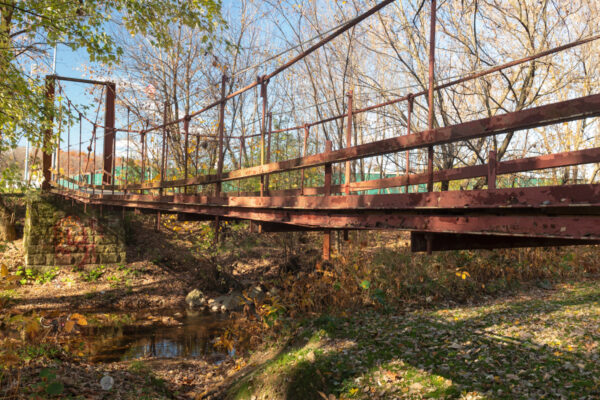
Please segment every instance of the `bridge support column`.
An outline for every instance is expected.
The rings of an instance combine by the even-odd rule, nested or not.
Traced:
[[[125,231],[121,212],[105,210],[105,215],[101,216],[98,211],[76,204],[72,206],[69,202],[49,194],[43,194],[35,198],[28,200],[23,241],[25,254],[25,264],[29,267],[42,270],[56,266],[70,266],[81,268],[89,265],[112,264],[118,264],[126,261],[125,245]]]
[[[155,232],[160,232],[161,220],[161,212],[157,212],[156,215],[155,222],[155,226],[154,228]]]
[[[322,259],[326,261],[330,260],[331,248],[331,232],[330,230],[326,230],[323,235],[323,252]]]

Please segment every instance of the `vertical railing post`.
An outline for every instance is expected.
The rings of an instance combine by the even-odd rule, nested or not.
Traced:
[[[60,151],[61,141],[62,119],[62,105],[59,105],[58,125],[57,142],[55,156],[55,165],[54,167],[55,171],[54,178],[56,181],[58,187],[60,188],[61,173],[60,172]],[[59,98],[62,97],[62,89],[59,85]]]
[[[306,158],[307,152],[307,148],[309,133],[309,129],[310,129],[308,124],[304,124],[304,129],[303,151],[302,156]],[[301,195],[304,195],[305,172],[305,168],[302,168],[301,173],[301,187],[300,191]]]
[[[185,137],[184,142],[184,178],[187,182],[188,177],[188,173],[189,153],[188,148],[189,150],[189,130],[190,116],[186,114],[184,118],[184,133]],[[188,192],[188,188],[187,184],[184,188],[184,193],[187,194]]]
[[[111,178],[112,192],[113,196],[115,191],[114,187],[116,184],[116,151],[117,135],[117,131],[115,128],[114,133],[113,143],[112,160],[112,171],[111,169],[112,174]]]
[[[83,114],[79,113],[79,145],[78,150],[79,148],[78,159],[78,190],[81,190],[80,186],[82,178],[82,170],[81,165],[82,151],[82,115]]]
[[[430,38],[429,49],[429,76],[428,99],[428,129],[432,130],[434,126],[434,96],[435,74],[434,67],[435,69],[435,44],[436,22],[436,0],[431,0]],[[428,192],[433,192],[433,166],[434,150],[433,145],[428,147],[428,179],[427,188]]]
[[[93,162],[92,172],[90,176],[90,181],[93,186],[92,187],[92,195],[96,194],[95,193],[95,186],[96,164],[96,155],[97,149],[96,151],[97,143],[97,126],[95,123],[93,126],[92,136],[93,140],[93,149],[94,153]]]
[[[128,106],[127,111],[127,145],[126,152],[125,173],[125,177],[124,186],[125,184],[124,194],[127,194],[128,178],[128,173],[130,161],[129,151],[130,143],[130,110]]]
[[[216,184],[216,190],[215,194],[218,198],[221,194],[222,184],[221,180],[222,176],[224,161],[223,147],[224,133],[224,125],[225,109],[226,101],[225,96],[227,77],[225,74],[223,74],[221,84],[221,101],[219,109],[218,136],[219,134],[218,149],[218,153],[217,176],[218,181]]]
[[[325,164],[324,185],[324,196],[331,196],[332,171],[332,167],[331,163]],[[323,251],[322,258],[326,261],[330,259],[331,249],[331,230],[328,229],[324,231],[323,238]],[[328,139],[325,144],[325,154],[331,153],[332,149],[332,142]]]
[[[163,112],[163,121],[162,144],[161,158],[160,169],[160,182],[159,195],[162,196],[163,192],[163,188],[165,177],[165,166],[166,152],[167,138],[166,129],[163,124],[166,124],[167,112],[167,104],[165,101]]]
[[[492,189],[492,190],[496,189],[497,164],[497,154],[495,150],[491,150],[489,153],[488,170],[488,189]]]
[[[241,170],[243,167],[243,144],[244,140],[243,136],[243,132],[242,131],[242,136],[238,139],[240,139],[240,145],[239,164]],[[242,181],[240,178],[237,182],[238,192],[238,197],[241,193],[241,185]]]
[[[261,124],[261,131],[260,154],[260,159],[261,165],[265,165],[265,135],[267,127],[266,124],[266,120],[268,104],[267,87],[268,81],[265,80],[264,76],[258,78],[260,82],[261,88],[262,107]],[[260,196],[263,197],[265,193],[265,175],[260,175]]]
[[[115,83],[110,82],[106,84],[105,111],[104,134],[103,175],[102,184],[111,184],[113,181],[113,172],[114,156],[115,128],[115,105],[116,87]]]
[[[222,183],[221,181],[224,163],[223,143],[224,139],[224,125],[226,100],[225,96],[227,76],[223,73],[221,84],[221,101],[219,109],[219,121],[218,132],[219,136],[218,149],[218,154],[217,177],[218,181],[216,184],[215,193],[216,197],[221,197]],[[214,222],[214,243],[218,244],[219,240],[220,222],[219,216],[216,216]]]
[[[411,135],[412,131],[412,117],[414,101],[414,97],[411,92],[408,96],[408,100],[407,123],[407,131],[406,135]],[[405,193],[409,193],[410,182],[408,177],[409,177],[411,169],[410,168],[410,150],[406,150],[406,171],[407,181]]]
[[[146,136],[147,131],[142,131],[140,135],[141,141],[141,169],[140,184],[143,184],[145,179],[145,158]],[[144,193],[141,189],[140,194]]]
[[[267,144],[266,163],[269,164],[271,160],[271,147],[272,125],[272,114],[270,111],[268,114],[268,129]],[[268,195],[269,189],[270,173],[265,176],[265,189]]]
[[[347,125],[346,128],[346,147],[348,148],[352,146],[351,139],[352,135],[353,115],[353,92],[351,89],[347,95],[348,99]],[[350,195],[350,183],[351,181],[350,177],[351,173],[351,162],[346,160],[345,169],[345,184],[344,191],[346,195]]]
[[[47,125],[45,128],[43,139],[42,166],[43,176],[42,190],[49,190],[51,186],[52,145],[52,140],[54,112],[55,82],[54,76],[46,76],[45,86],[46,92],[46,98],[45,109],[47,119],[46,121]]]
[[[70,178],[70,135],[71,129],[70,120],[67,123],[67,169],[66,176],[68,179],[66,181],[67,189],[71,188],[71,184],[69,180]],[[68,114],[70,119],[70,104],[70,102],[68,108]]]

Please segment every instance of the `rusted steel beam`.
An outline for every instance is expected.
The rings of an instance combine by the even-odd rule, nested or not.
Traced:
[[[300,226],[281,223],[267,222],[263,222],[261,225],[262,232],[276,233],[283,232],[298,232],[317,231],[321,231],[321,228],[313,228]]]
[[[146,156],[145,158],[146,150],[146,132],[144,131],[143,130],[140,136],[141,144],[141,169],[140,186],[143,185],[145,178],[145,162]],[[130,186],[135,186],[133,185],[127,185]]]
[[[413,231],[411,234],[411,252],[427,252],[428,238],[432,251],[465,250],[478,249],[517,248],[530,247],[547,247],[581,245],[593,245],[600,244],[600,241],[596,240],[567,239],[557,238],[529,237],[490,235],[464,234],[434,233],[426,233]]]
[[[347,95],[348,99],[347,112],[346,139],[346,148],[350,148],[352,144],[352,136],[353,114],[352,112],[353,108],[353,91],[351,90]],[[350,161],[346,161],[345,166],[345,183],[344,192],[346,195],[350,195],[350,190],[349,186],[351,181],[351,165]]]
[[[332,165],[329,163],[325,164],[324,173],[324,194],[327,198],[331,195],[332,179]],[[322,258],[326,261],[330,260],[331,250],[331,230],[326,229],[323,233],[323,245]],[[326,139],[325,146],[325,154],[331,153],[332,149],[332,141]]]
[[[79,78],[67,77],[56,75],[49,75],[50,78],[63,81],[68,81],[72,82],[89,84],[104,85],[108,86],[114,83],[111,82],[94,80]]]
[[[501,134],[506,132],[550,125],[600,115],[600,94],[597,94],[510,113],[440,128],[359,145],[330,152],[277,162],[228,172],[221,175],[222,181],[254,177],[269,173],[277,173],[324,165],[328,163],[344,162],[361,158],[426,147],[432,144],[441,144]],[[190,179],[165,182],[166,187],[173,187],[202,184],[215,183],[220,181],[217,175],[206,175]],[[137,185],[126,189],[154,189],[159,188],[160,184],[149,184]],[[126,188],[117,186],[117,190]]]
[[[543,213],[558,209],[566,209],[572,213],[600,207],[600,184],[573,185],[499,189],[492,191],[486,189],[466,191],[449,191],[442,194],[424,193],[369,195],[332,196],[248,197],[217,197],[179,194],[168,196],[142,195],[135,194],[117,195],[104,194],[94,197],[106,201],[116,200],[125,203],[160,203],[194,205],[201,207],[242,208],[259,209],[263,208],[325,211],[348,210],[367,212],[378,210],[429,211],[434,212],[453,211],[470,211],[486,209],[494,209],[499,213],[513,212],[509,210],[523,209],[533,211],[538,210]]]
[[[378,230],[397,229],[413,231],[505,235],[531,237],[549,237],[594,240],[600,240],[600,215],[544,215],[536,214],[498,215],[498,209],[479,210],[475,212],[466,210],[464,215],[437,215],[426,210],[416,210],[404,213],[385,210],[372,210],[361,212],[351,209],[334,213],[328,210],[320,210],[268,208],[220,207],[176,202],[172,203],[126,201],[91,198],[89,203],[102,205],[152,209],[159,211],[166,210],[173,212],[200,213],[212,216],[255,220],[253,221],[284,223],[308,227],[332,229],[357,229]],[[340,198],[349,198],[353,196],[344,196]]]
[[[437,4],[436,0],[431,0],[430,25],[429,55],[428,100],[428,128],[430,131],[434,129],[434,97],[435,75],[435,45],[436,23],[436,18]],[[428,146],[428,163],[427,172],[428,176],[427,187],[428,192],[433,192],[433,167],[434,149],[432,144]]]
[[[488,189],[494,190],[496,188],[497,166],[497,162],[496,151],[493,150],[489,152],[488,169],[487,181]]]
[[[530,171],[600,162],[600,148],[593,148],[576,151],[539,156],[497,163],[496,175],[509,174]],[[351,192],[355,192],[427,183],[428,174],[415,174],[351,183],[350,188]],[[478,165],[435,171],[434,174],[434,182],[468,179],[486,176],[489,172],[489,167],[485,165]],[[286,189],[271,192],[273,196],[293,196],[301,193],[296,189]],[[324,193],[324,189],[320,187],[304,187],[304,195],[319,195]],[[341,185],[334,185],[331,189],[332,193],[340,193],[343,189]],[[258,192],[246,192],[239,194],[245,196],[257,196]]]
[[[267,147],[266,162],[269,163],[271,162],[271,149],[272,127],[272,114],[270,111],[268,114],[268,134]],[[268,194],[269,192],[269,182],[270,176],[267,174],[265,177],[265,188]],[[240,169],[242,165],[240,161]],[[241,161],[241,157],[240,155],[240,159]]]
[[[103,174],[102,181],[103,184],[112,185],[114,184],[113,173],[115,138],[115,109],[116,87],[115,83],[110,82],[106,82],[105,109],[104,134]]]
[[[214,216],[200,214],[188,213],[177,213],[177,221],[181,222],[190,221],[214,221]],[[221,220],[226,221],[241,221],[240,219],[234,218],[230,218],[222,217]]]
[[[225,74],[223,74],[221,84],[221,101],[219,109],[219,120],[218,133],[219,137],[218,144],[218,159],[217,172],[216,179],[211,183],[216,183],[216,191],[217,197],[221,192],[221,184],[222,174],[224,162],[223,146],[224,124],[225,107],[226,103],[225,98],[226,83],[228,78]]]
[[[406,136],[411,134],[412,117],[414,101],[414,97],[409,93],[408,99],[407,118],[406,122],[407,126],[407,131]],[[410,150],[406,150],[406,167],[405,174],[407,177],[407,182],[405,188],[405,192],[408,193],[410,184],[408,178],[411,172],[410,163]]]
[[[265,164],[265,140],[266,126],[267,120],[266,122],[268,103],[268,81],[265,80],[263,76],[259,78],[261,85],[262,110],[261,119],[260,154],[260,164],[263,165]],[[265,196],[265,175],[260,175],[260,188],[261,196]]]
[[[167,150],[168,140],[168,132],[166,128],[163,128],[162,137],[161,159],[160,164],[160,177],[159,194],[162,195],[165,181],[166,165]],[[166,122],[167,116],[167,110],[168,104],[166,101],[163,106],[163,122],[167,123]]]
[[[497,175],[562,167],[600,162],[600,148],[592,148],[583,150],[539,156],[497,163]],[[353,182],[350,186],[351,192],[404,186],[410,184],[421,184],[427,182],[427,174],[413,174],[413,175],[393,177],[361,182]],[[434,178],[435,182],[476,178],[485,176],[490,172],[487,165],[476,165],[468,167],[456,168],[448,170],[435,171]],[[273,197],[300,196],[300,191],[296,189],[284,189],[270,192]],[[304,195],[323,195],[327,190],[323,187],[304,187]],[[95,187],[100,189],[111,190],[113,186],[98,186],[82,183],[81,187],[90,188]],[[342,185],[331,185],[331,193],[340,193],[343,189]],[[259,196],[261,192],[245,192],[235,196]],[[60,176],[65,180],[69,177]]]
[[[308,141],[309,135],[309,127],[306,123],[305,125],[304,136],[303,147],[302,156],[306,158],[307,152]],[[305,179],[305,169],[301,169],[301,180],[300,191],[301,195],[304,195]]]
[[[188,180],[188,174],[189,154],[189,150],[188,152],[189,144],[189,128],[190,118],[187,114],[184,118],[184,133],[185,137],[184,142],[184,179]],[[185,189],[185,193],[187,193],[187,186]]]

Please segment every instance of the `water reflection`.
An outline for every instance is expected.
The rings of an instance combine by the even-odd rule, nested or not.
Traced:
[[[130,360],[148,357],[166,358],[185,357],[198,357],[214,353],[213,340],[222,333],[225,320],[221,317],[213,315],[206,316],[187,316],[181,320],[182,325],[173,327],[155,326],[140,328],[114,328],[90,333],[89,350],[90,360],[96,362],[108,362]]]

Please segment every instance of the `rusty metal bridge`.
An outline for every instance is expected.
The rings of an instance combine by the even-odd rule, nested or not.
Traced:
[[[522,172],[600,163],[600,147],[499,161],[494,151],[489,151],[487,163],[448,169],[434,169],[435,150],[442,145],[554,125],[600,116],[600,94],[587,96],[438,128],[433,125],[434,96],[440,90],[566,50],[599,39],[591,37],[501,65],[437,86],[434,77],[436,3],[432,0],[428,90],[361,108],[353,108],[352,93],[348,93],[347,109],[345,113],[309,123],[282,129],[272,129],[272,118],[268,110],[267,85],[278,74],[392,2],[387,0],[355,18],[273,72],[230,94],[226,93],[226,75],[221,78],[221,98],[198,111],[169,122],[166,116],[161,125],[138,130],[115,128],[115,103],[116,87],[114,83],[55,76],[47,76],[47,96],[53,100],[57,81],[74,81],[105,86],[105,125],[95,123],[87,161],[96,164],[97,129],[104,129],[102,160],[102,181],[84,180],[80,159],[78,171],[60,169],[61,161],[69,152],[62,152],[59,145],[53,154],[43,154],[44,189],[88,205],[118,207],[156,213],[159,222],[161,213],[177,213],[182,216],[199,220],[214,220],[216,227],[223,220],[253,220],[263,232],[302,230],[323,231],[323,255],[329,258],[331,230],[410,230],[413,251],[592,244],[600,242],[600,184],[590,183],[528,187],[497,187],[498,177]],[[224,138],[225,111],[227,102],[253,88],[259,88],[262,100],[260,139],[260,164],[225,172]],[[405,102],[408,111],[405,131],[394,137],[360,144],[352,144],[353,119],[357,114],[371,112]],[[427,151],[427,165],[419,173],[411,170],[408,157],[405,173],[364,181],[352,181],[351,163],[364,158],[411,151],[416,149]],[[198,155],[198,134],[194,146],[190,145],[190,121],[209,110],[218,110],[217,133],[212,137],[218,144],[216,174],[197,174],[197,168],[190,168],[190,159]],[[308,155],[306,145],[311,128],[335,120],[345,121],[345,146],[333,150],[332,141],[322,140],[324,151]],[[272,162],[272,138],[275,134],[290,131],[304,132],[304,146],[300,157]],[[169,136],[174,128],[183,139],[184,153],[183,172],[169,178]],[[421,96],[428,96],[428,130],[412,132],[411,114],[414,101]],[[161,158],[158,171],[149,166],[147,136],[151,133],[162,135]],[[300,187],[274,190],[270,185],[270,177],[300,170]],[[125,175],[117,182],[116,140],[118,134],[127,135],[127,155]],[[457,181],[481,178],[487,183],[474,190],[439,190],[438,182]],[[139,137],[141,158],[134,162],[142,172],[137,174],[128,174],[130,135]],[[307,186],[304,176],[306,169],[319,170],[320,185]],[[241,191],[239,182],[250,179],[260,180],[259,191]],[[342,181],[335,182],[331,174],[335,166],[344,172]],[[409,187],[426,184],[427,192],[410,192]],[[224,184],[238,181],[238,190],[224,190]],[[374,190],[381,191],[396,187],[396,193],[364,194]],[[47,130],[47,142],[53,141],[53,130]],[[246,137],[240,138],[240,154]],[[66,146],[71,147],[70,131]]]

